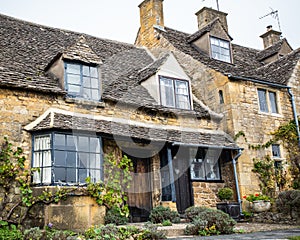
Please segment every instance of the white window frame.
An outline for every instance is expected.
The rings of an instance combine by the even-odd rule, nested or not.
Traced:
[[[214,59],[230,63],[232,62],[231,59],[231,51],[230,42],[226,40],[210,36],[210,40],[211,56]]]
[[[162,106],[174,108],[181,109],[191,110],[191,102],[190,89],[190,85],[188,80],[178,79],[159,75],[159,88],[161,104]],[[179,85],[185,84],[185,88],[180,88]],[[180,99],[186,99],[185,101],[181,101]]]
[[[258,88],[257,90],[258,102],[259,111],[263,113],[278,114],[279,114],[279,106],[277,96],[277,92],[262,88]]]

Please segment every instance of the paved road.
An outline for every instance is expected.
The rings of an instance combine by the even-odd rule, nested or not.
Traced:
[[[205,237],[186,237],[167,238],[170,239],[175,240],[179,239],[184,240],[212,240],[237,240],[235,239],[244,240],[250,240],[248,239],[254,240],[258,240],[263,239],[267,240],[268,239],[285,240],[289,238],[287,237],[294,236],[300,236],[300,228],[295,229],[280,230],[272,231],[258,232],[246,234],[240,234],[224,235]]]

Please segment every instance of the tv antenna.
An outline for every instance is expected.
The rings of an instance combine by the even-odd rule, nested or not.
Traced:
[[[278,10],[273,10],[270,6],[271,12],[259,18],[260,19],[264,18],[268,16],[270,16],[277,20],[279,30],[281,33],[281,30],[279,18]]]
[[[219,10],[219,0],[216,0],[217,8],[218,12]],[[205,0],[202,0],[203,3]]]

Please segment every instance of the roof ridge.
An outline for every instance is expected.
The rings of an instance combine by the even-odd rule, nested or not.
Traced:
[[[134,44],[111,39],[100,37],[82,32],[72,30],[56,27],[45,25],[39,23],[33,22],[29,20],[26,20],[11,16],[0,13],[0,17],[3,17],[12,21],[17,21],[21,23],[33,26],[43,28],[41,29],[45,28],[49,30],[56,30],[67,33],[68,34],[74,34],[83,35],[87,37],[97,38],[97,39],[114,43],[126,45],[134,47],[138,47],[134,45]]]

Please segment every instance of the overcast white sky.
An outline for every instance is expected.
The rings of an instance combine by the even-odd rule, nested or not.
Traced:
[[[130,43],[134,43],[135,38],[139,27],[139,10],[138,5],[144,0],[53,0],[0,0],[0,13],[14,17],[49,26],[81,32],[104,38]],[[262,39],[258,37],[265,32],[268,25],[273,25],[273,30],[279,30],[278,24],[276,19],[270,15],[262,19],[258,19],[274,10],[278,10],[279,17],[282,36],[287,38],[291,46],[295,49],[300,47],[300,13],[299,15],[300,4],[300,0],[219,0],[220,10],[227,13],[229,31],[234,43],[258,49],[263,49]],[[195,13],[203,7],[210,7],[217,8],[216,0],[164,0],[164,8],[165,26],[189,33],[194,33],[197,29],[197,22]]]

